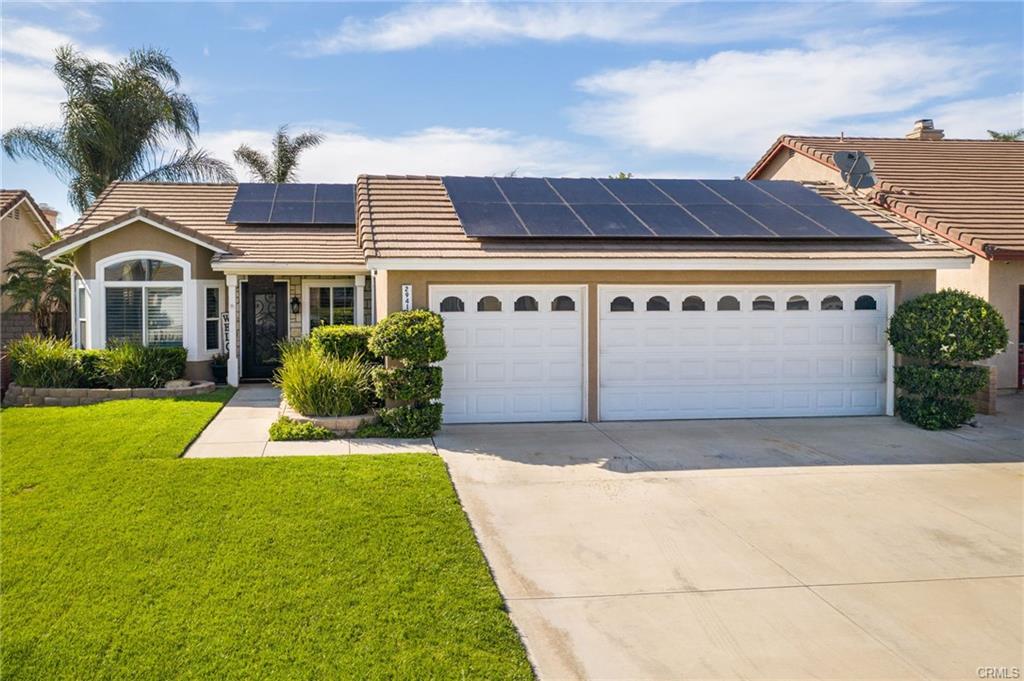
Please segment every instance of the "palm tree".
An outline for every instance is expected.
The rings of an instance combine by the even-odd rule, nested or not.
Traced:
[[[63,121],[59,126],[16,127],[3,134],[3,149],[12,159],[27,158],[40,162],[68,183],[70,204],[83,212],[106,186],[117,180],[154,181],[203,181],[234,182],[234,175],[229,165],[210,156],[208,152],[193,145],[199,129],[197,109],[190,98],[179,91],[180,77],[167,54],[155,49],[134,50],[116,65],[90,59],[68,45],[57,49],[54,70],[68,97],[61,107]]]
[[[246,167],[254,179],[266,183],[286,183],[295,181],[299,157],[303,151],[321,144],[325,140],[321,133],[306,132],[291,138],[287,135],[288,125],[281,125],[276,133],[272,145],[272,159],[265,154],[247,145],[243,144],[234,151],[234,156],[237,162]]]
[[[30,313],[37,330],[43,335],[66,336],[70,319],[70,255],[48,260],[39,255],[36,249],[17,250],[4,272],[6,281],[0,288],[11,300],[9,311]],[[33,249],[41,248],[46,244],[34,244]]]
[[[1024,140],[1024,128],[1018,129],[1006,132],[1002,132],[991,130],[987,131],[991,138],[992,139],[998,141],[1019,141]]]

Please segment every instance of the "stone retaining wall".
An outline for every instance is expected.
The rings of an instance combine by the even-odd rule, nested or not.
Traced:
[[[128,388],[114,389],[92,388],[41,388],[23,387],[11,383],[4,398],[4,406],[74,406],[92,404],[119,399],[182,397],[209,393],[215,390],[216,386],[213,382],[203,381],[186,387],[176,388]]]
[[[348,416],[329,417],[323,416],[305,416],[290,407],[286,400],[282,398],[280,411],[280,415],[299,422],[309,422],[327,429],[340,436],[352,435],[362,424],[376,422],[379,418],[374,414],[368,414]]]

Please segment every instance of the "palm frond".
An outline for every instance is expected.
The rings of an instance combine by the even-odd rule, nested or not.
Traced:
[[[5,153],[13,160],[25,158],[38,162],[62,177],[66,177],[75,171],[68,162],[63,135],[59,129],[50,127],[18,127],[8,130],[2,137],[2,145]]]
[[[236,181],[235,175],[229,164],[213,157],[206,150],[193,148],[177,152],[167,161],[133,179],[140,181],[159,182],[207,182],[228,183]]]
[[[234,151],[234,158],[241,165],[246,167],[253,179],[263,182],[273,182],[274,180],[270,159],[263,153],[247,145],[243,144]]]

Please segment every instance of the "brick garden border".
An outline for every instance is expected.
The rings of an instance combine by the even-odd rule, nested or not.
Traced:
[[[210,393],[216,389],[215,383],[208,381],[201,381],[189,386],[180,388],[126,388],[114,389],[92,388],[43,388],[23,387],[16,384],[10,384],[4,399],[4,406],[79,406],[121,399],[182,397]]]

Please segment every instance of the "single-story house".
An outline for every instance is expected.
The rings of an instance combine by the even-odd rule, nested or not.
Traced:
[[[114,183],[47,254],[75,253],[75,342],[93,349],[119,339],[187,347],[190,373],[203,376],[214,353],[229,352],[229,382],[268,378],[274,370],[278,340],[303,336],[318,324],[369,323],[399,309],[428,308],[444,316],[449,356],[443,363],[445,418],[448,423],[892,414],[894,356],[884,334],[887,319],[898,302],[936,289],[940,274],[972,268],[972,254],[835,184],[779,181],[360,176],[355,185],[233,185]]]
[[[50,242],[56,235],[55,231],[57,212],[46,206],[37,204],[28,191],[1,189],[0,194],[0,275],[5,282],[8,276],[3,275],[19,251],[30,250],[37,244]],[[36,332],[34,321],[30,312],[10,309],[12,301],[5,293],[0,300],[0,348],[6,348],[8,342]],[[9,378],[9,369],[5,353],[0,349],[0,386],[6,388]]]
[[[944,139],[943,131],[935,128],[931,120],[920,120],[905,138],[805,137],[782,135],[747,174],[748,179],[842,182],[832,155],[838,151],[862,151],[874,162],[878,185],[859,194],[879,210],[905,220],[971,254],[972,263],[969,269],[944,269],[937,271],[937,287],[963,289],[987,299],[1004,316],[1010,333],[1010,348],[992,359],[997,387],[1002,390],[1024,388],[1024,207],[1024,142]]]

